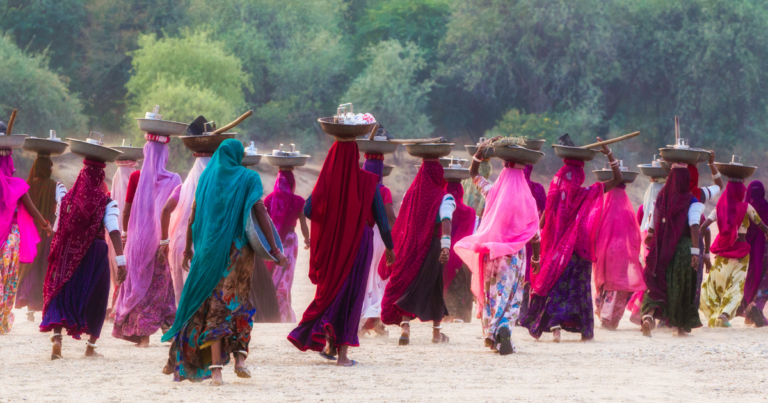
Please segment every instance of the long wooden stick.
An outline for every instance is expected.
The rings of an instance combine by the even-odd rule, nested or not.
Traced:
[[[12,133],[12,129],[14,125],[18,111],[15,107],[12,111],[8,124],[7,123],[6,135],[11,135]]]
[[[447,143],[446,139],[442,137],[438,138],[422,139],[397,139],[387,140],[391,143],[406,144],[412,144],[435,143]]]
[[[640,135],[640,131],[638,131],[626,135],[607,140],[600,142],[595,143],[580,147],[586,149],[598,147],[602,147],[603,145],[607,145],[612,144],[626,140]]]
[[[368,140],[374,140],[374,138],[378,130],[379,126],[379,125],[377,122],[373,127],[368,137]]]
[[[253,110],[249,110],[241,116],[231,123],[218,129],[211,133],[211,135],[217,135],[225,132],[235,127],[241,123],[253,114]]]

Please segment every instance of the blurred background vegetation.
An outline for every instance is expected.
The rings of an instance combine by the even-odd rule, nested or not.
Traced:
[[[649,159],[653,149],[671,142],[675,115],[680,115],[683,134],[695,146],[718,149],[721,156],[733,152],[757,159],[766,157],[768,129],[768,2],[761,0],[11,0],[0,0],[0,28],[6,36],[0,41],[0,115],[4,121],[14,106],[20,109],[18,131],[41,137],[54,128],[63,136],[83,137],[88,129],[108,133],[114,141],[124,137],[139,139],[134,119],[158,103],[165,118],[187,122],[200,114],[221,124],[252,108],[256,114],[237,130],[262,144],[297,142],[303,151],[324,148],[330,140],[320,130],[315,119],[333,114],[340,103],[353,101],[356,112],[371,112],[396,137],[444,136],[462,144],[493,134],[516,135],[552,140],[568,131],[577,143],[591,142],[597,135],[608,137],[640,130],[642,138],[622,146],[622,151]]]

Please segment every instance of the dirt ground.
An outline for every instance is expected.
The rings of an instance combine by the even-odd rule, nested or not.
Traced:
[[[361,364],[351,368],[338,368],[314,353],[297,351],[286,339],[292,324],[256,324],[252,335],[251,352],[247,362],[253,375],[251,379],[236,378],[232,364],[224,369],[225,385],[216,389],[208,381],[196,384],[190,382],[176,383],[160,372],[167,358],[168,345],[160,342],[160,332],[152,337],[149,349],[138,349],[131,344],[111,337],[112,325],[106,324],[98,344],[104,359],[83,358],[85,342],[64,338],[63,360],[51,361],[49,335],[38,332],[39,312],[35,323],[27,322],[24,312],[16,310],[17,319],[11,334],[0,337],[0,402],[216,402],[239,401],[296,402],[456,402],[637,401],[678,402],[766,401],[768,397],[768,328],[758,329],[745,327],[741,319],[734,320],[733,329],[697,329],[686,339],[673,338],[669,332],[658,331],[652,339],[642,337],[636,327],[625,319],[618,331],[596,330],[595,341],[583,343],[576,334],[564,333],[562,344],[554,344],[546,333],[540,342],[532,339],[523,328],[515,328],[513,334],[519,353],[503,358],[482,347],[480,323],[444,324],[444,332],[452,338],[447,345],[432,345],[429,324],[414,323],[411,346],[401,347],[397,344],[398,329],[390,327],[390,338],[365,337],[350,355]],[[307,277],[307,253],[301,251],[292,298],[297,315],[301,314],[313,296],[314,289]]]

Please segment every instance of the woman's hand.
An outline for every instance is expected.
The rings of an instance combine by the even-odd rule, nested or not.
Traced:
[[[308,250],[310,249],[311,241],[310,239],[305,239],[304,242],[304,250]]]
[[[494,142],[502,138],[504,136],[495,136],[494,138],[488,139],[481,143],[478,147],[478,149],[475,155],[478,159],[483,159],[485,150],[491,146],[493,142]]]
[[[395,263],[396,259],[396,256],[393,250],[389,249],[385,249],[386,264],[387,266],[391,266]]]
[[[439,260],[440,263],[443,264],[447,263],[447,262],[449,258],[449,249],[447,248],[443,248],[440,255]]]
[[[165,245],[160,245],[158,259],[160,259],[159,263],[161,264],[165,264],[168,260],[169,244],[163,244]]]
[[[705,270],[707,274],[710,272],[712,265],[711,260],[707,258],[705,258],[704,261]]]
[[[194,253],[190,251],[185,251],[183,260],[182,267],[183,270],[188,272],[190,268],[190,261],[193,259]]]
[[[709,156],[708,164],[712,165],[715,161],[715,154],[714,150],[709,150],[710,155]]]
[[[606,146],[608,145],[602,145],[600,152],[607,156],[611,153],[611,150]],[[600,142],[605,141],[600,137],[596,137],[597,141]]]
[[[49,221],[48,220],[44,220],[44,222],[40,223],[39,224],[41,228],[42,229],[46,232],[48,236],[52,236],[53,234],[53,232]]]
[[[277,265],[283,267],[287,265],[288,263],[288,259],[283,253],[278,250],[278,252],[274,255],[273,256],[278,260]]]
[[[653,241],[653,235],[649,234],[648,234],[645,239],[645,241],[644,241],[646,246],[651,246]]]
[[[699,256],[697,255],[692,255],[692,257],[691,264],[694,270],[697,270],[699,263]]]
[[[127,276],[127,269],[125,265],[121,266],[118,266],[117,281],[118,284],[121,284],[126,280]]]
[[[539,261],[535,261],[535,259],[532,259],[532,269],[533,267],[532,273],[538,275],[541,269],[541,257],[539,257]]]

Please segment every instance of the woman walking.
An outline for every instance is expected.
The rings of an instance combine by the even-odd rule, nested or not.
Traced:
[[[171,138],[146,134],[147,142],[144,147],[144,165],[141,171],[132,175],[138,175],[138,182],[131,202],[130,185],[124,213],[128,215],[128,226],[126,248],[128,276],[121,286],[115,308],[115,321],[112,336],[138,344],[137,347],[149,347],[149,337],[163,327],[168,327],[174,320],[176,306],[172,280],[163,248],[171,242],[167,239],[161,239],[161,215],[163,207],[175,187],[182,183],[178,174],[168,172],[165,168],[169,153],[167,143]]]
[[[277,176],[273,192],[266,197],[264,202],[268,212],[276,227],[284,248],[284,253],[288,260],[284,266],[278,266],[273,262],[266,262],[267,268],[271,274],[277,297],[279,312],[279,321],[283,323],[296,323],[296,317],[292,307],[291,290],[295,274],[296,262],[300,245],[295,230],[298,220],[302,232],[304,249],[309,248],[310,241],[309,230],[303,211],[305,200],[301,197],[295,194],[296,183],[292,167],[281,167]]]
[[[361,336],[371,330],[378,336],[388,336],[387,328],[381,320],[381,303],[388,281],[383,280],[378,273],[378,264],[385,252],[386,248],[378,229],[378,225],[373,226],[373,243],[372,262],[369,271],[366,288],[366,294],[363,303],[361,318]],[[363,169],[378,176],[378,189],[382,198],[389,228],[394,226],[396,219],[393,206],[393,199],[390,189],[383,185],[384,156],[380,154],[366,154]]]
[[[739,314],[745,316],[745,323],[761,327],[765,326],[768,322],[763,314],[763,310],[768,299],[768,270],[766,266],[768,262],[768,246],[766,242],[766,236],[760,231],[756,225],[749,225],[746,236],[746,242],[750,245],[749,264],[744,289],[744,295]],[[765,189],[761,181],[752,181],[747,188],[747,201],[755,210],[763,223],[768,217],[768,202],[765,198]]]
[[[478,222],[483,214],[485,203],[485,199],[475,186],[472,179],[467,179],[462,182],[462,186],[464,190],[464,203],[475,210],[477,217]],[[479,165],[478,172],[480,176],[489,181],[492,174],[492,166],[489,159],[483,159]]]
[[[696,270],[699,264],[699,240],[700,218],[704,207],[690,191],[690,172],[684,164],[673,164],[672,168],[666,183],[657,198],[645,242],[650,248],[646,261],[644,277],[647,288],[641,305],[643,335],[649,338],[654,327],[654,318],[660,320],[666,325],[672,328],[675,336],[685,336],[693,329],[701,326],[697,307],[695,303],[696,291],[698,287]]]
[[[747,229],[752,226],[758,227],[764,235],[768,235],[768,227],[764,224],[756,211],[745,199],[747,192],[742,179],[730,179],[725,189],[725,194],[718,200],[717,207],[703,224],[702,229],[707,229],[713,222],[717,222],[719,232],[710,250],[715,253],[715,261],[702,285],[700,308],[708,320],[708,327],[730,327],[730,321],[735,315],[742,301],[749,264],[750,254],[750,244],[746,242]]]
[[[394,265],[388,266],[383,260],[379,266],[379,273],[384,280],[389,279],[382,302],[382,321],[388,325],[400,325],[402,330],[399,345],[408,345],[410,340],[410,320],[417,318],[423,322],[433,321],[433,343],[447,343],[450,338],[441,332],[441,321],[448,313],[444,302],[443,267],[448,260],[451,243],[451,219],[456,206],[454,198],[444,190],[444,170],[438,161],[425,159],[417,175],[405,196],[393,232],[397,259]]]
[[[358,333],[365,288],[372,256],[372,227],[369,223],[372,214],[386,247],[386,264],[391,264],[394,260],[392,241],[382,198],[377,185],[378,177],[359,168],[359,152],[356,142],[336,140],[333,144],[325,161],[312,194],[305,203],[304,214],[311,222],[310,267],[309,276],[312,283],[317,285],[315,297],[305,312],[299,325],[289,334],[288,339],[300,350],[322,351],[321,356],[336,361],[336,366],[352,366],[358,363],[348,358],[348,346],[359,346]]]
[[[526,180],[522,165],[506,162],[496,182],[492,185],[478,173],[481,153],[490,144],[490,140],[480,147],[470,168],[470,174],[478,190],[486,199],[486,203],[482,221],[475,234],[463,238],[456,243],[454,250],[469,267],[472,273],[472,291],[478,304],[478,317],[480,317],[486,346],[505,356],[516,352],[511,337],[512,329],[518,318],[522,303],[525,266],[527,262],[526,245],[531,241],[533,252],[532,261],[537,267],[540,263],[539,248],[539,218],[536,202]]]
[[[117,202],[110,199],[102,188],[105,176],[105,163],[84,159],[84,164],[73,187],[62,200],[57,230],[53,239],[44,289],[45,302],[40,332],[54,331],[50,338],[53,344],[51,360],[62,359],[62,329],[66,329],[68,334],[78,341],[84,333],[89,335],[85,355],[89,357],[101,357],[95,351],[105,318],[110,291],[110,270],[107,244],[104,238],[105,229],[109,234],[117,254],[116,259],[120,274],[119,283],[125,278],[125,260],[120,239]]]
[[[468,266],[459,256],[454,249],[456,243],[474,232],[477,216],[475,210],[463,202],[464,190],[460,182],[448,182],[445,187],[445,191],[452,196],[456,204],[456,209],[453,213],[451,225],[451,245],[449,258],[443,270],[444,296],[446,307],[449,313],[446,320],[451,321],[467,323],[471,322],[474,299],[471,288],[472,274]],[[486,194],[481,191],[481,195],[485,198]]]
[[[15,318],[12,312],[18,287],[19,263],[32,263],[36,256],[38,244],[40,240],[36,225],[44,230],[50,236],[51,226],[35,207],[28,192],[30,186],[23,180],[12,176],[15,170],[12,158],[12,150],[0,149],[0,194],[2,198],[0,202],[0,255],[0,335],[10,333]],[[5,131],[5,124],[0,121],[0,131]]]
[[[608,148],[603,146],[601,152],[607,156],[612,166],[613,179],[604,183],[599,182],[585,188],[581,187],[585,179],[583,161],[564,159],[565,164],[554,177],[550,185],[543,221],[542,236],[542,260],[540,269],[534,269],[531,276],[532,296],[526,316],[520,320],[522,326],[526,327],[534,338],[539,339],[544,332],[553,332],[553,342],[560,342],[561,330],[580,333],[582,340],[592,340],[594,333],[594,322],[591,289],[591,275],[592,263],[595,259],[595,244],[598,227],[602,216],[603,202],[603,193],[609,191],[621,183],[622,177],[618,162]]]
[[[118,203],[118,224],[123,240],[127,230],[127,225],[123,225],[123,213],[125,208],[129,182],[132,174],[137,171],[138,162],[134,161],[124,160],[115,162],[117,169],[112,179],[112,185],[110,197]],[[111,301],[108,309],[110,321],[114,321],[115,315],[114,309],[117,299],[120,285],[117,281],[119,276],[118,275],[114,247],[111,242],[111,238],[107,234],[106,238],[109,247],[110,263],[110,276],[112,280],[112,288]],[[124,241],[122,246],[125,247]]]
[[[246,223],[253,210],[271,249],[270,253],[283,265],[287,260],[277,246],[262,199],[263,187],[258,173],[241,166],[244,150],[239,140],[227,139],[221,144],[200,178],[189,220],[183,266],[189,271],[173,326],[162,338],[163,342],[172,341],[168,361],[163,372],[174,375],[174,381],[201,381],[212,377],[215,386],[222,385],[222,369],[234,354],[237,377],[250,378],[250,373],[244,363],[248,354],[254,309],[249,300],[252,273],[256,257],[246,237]]]
[[[42,311],[44,302],[43,295],[43,286],[48,266],[48,259],[52,239],[42,227],[37,228],[40,241],[37,245],[37,251],[33,263],[22,263],[19,270],[18,291],[16,298],[15,309],[27,308],[27,321],[34,321],[34,311]],[[34,205],[47,222],[56,222],[57,207],[66,192],[64,185],[51,179],[53,163],[48,155],[38,155],[34,161],[27,182],[29,186],[28,194]]]

